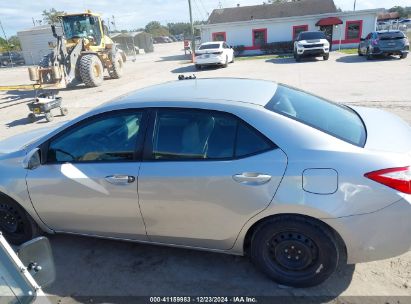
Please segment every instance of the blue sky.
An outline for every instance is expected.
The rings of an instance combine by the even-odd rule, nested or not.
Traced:
[[[8,36],[15,34],[18,31],[33,26],[32,17],[36,20],[41,18],[41,13],[43,9],[49,9],[53,7],[59,10],[63,10],[69,12],[75,12],[82,11],[87,8],[97,12],[102,13],[105,19],[114,15],[118,29],[133,29],[143,27],[150,21],[157,20],[163,23],[183,21],[184,23],[189,21],[187,0],[75,0],[36,0],[32,1],[22,0],[15,0],[13,1],[3,1],[0,10],[0,20]],[[235,6],[239,2],[242,6],[260,4],[265,0],[192,0],[193,4],[194,18],[197,20],[203,20],[207,19],[207,13],[209,13],[221,3],[223,7],[228,7]],[[407,6],[411,6],[411,0],[357,0],[357,9],[383,8],[381,7],[389,8],[396,5]],[[354,0],[334,0],[336,6],[346,10],[352,10]]]

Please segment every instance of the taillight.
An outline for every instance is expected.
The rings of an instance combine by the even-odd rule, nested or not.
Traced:
[[[411,170],[409,166],[406,167],[392,168],[375,171],[365,174],[365,177],[392,188],[407,194],[411,194]]]
[[[372,39],[372,44],[374,45],[378,45],[378,41],[380,41],[378,39],[374,39],[373,41]]]

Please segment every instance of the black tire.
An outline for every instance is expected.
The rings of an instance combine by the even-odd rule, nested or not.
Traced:
[[[340,256],[337,243],[332,233],[324,226],[308,218],[289,215],[291,216],[280,216],[264,223],[257,228],[252,237],[250,255],[252,262],[263,272],[276,282],[283,285],[295,287],[308,287],[318,285],[327,279],[336,269],[338,265]]]
[[[400,59],[404,59],[407,58],[408,53],[403,53],[400,55]]]
[[[124,64],[123,59],[119,51],[115,53],[112,68],[109,72],[110,77],[114,79],[120,79],[123,74],[123,66]]]
[[[36,115],[33,113],[29,113],[31,114],[28,114],[27,118],[30,123],[34,123],[36,120]]]
[[[40,234],[41,230],[28,213],[21,207],[15,202],[11,199],[3,195],[0,195],[0,230],[8,241],[9,242],[14,245],[19,245],[32,239]]]
[[[52,113],[50,112],[46,112],[45,115],[45,117],[48,122],[52,122],[54,119],[54,117]]]
[[[101,61],[97,55],[90,54],[86,54],[80,58],[80,62],[79,67],[80,75],[83,82],[87,87],[95,87],[99,86],[103,83],[104,77],[104,71],[103,66]]]
[[[297,53],[295,56],[296,63],[297,62],[301,62],[301,55],[300,57]]]
[[[360,49],[358,46],[358,56],[363,56],[363,54],[362,54]]]
[[[64,116],[68,115],[68,109],[65,107],[61,107],[60,110],[62,116]]]
[[[328,53],[324,55],[323,56],[323,60],[325,60],[325,61],[329,59],[329,53]]]
[[[227,68],[228,66],[228,62],[229,62],[228,60],[228,56],[226,56],[226,60],[224,64],[223,63],[223,68]]]
[[[373,58],[373,57],[369,49],[367,47],[366,56],[367,60],[372,60]]]
[[[196,70],[201,70],[202,66],[198,64],[195,65]]]

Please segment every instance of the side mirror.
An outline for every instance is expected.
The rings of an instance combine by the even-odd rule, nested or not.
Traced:
[[[34,148],[36,149],[31,150],[26,156],[23,161],[23,167],[26,169],[32,170],[40,166],[41,164],[40,149],[38,148]]]
[[[23,264],[27,269],[35,280],[40,286],[45,287],[49,285],[54,282],[56,274],[55,269],[54,261],[51,248],[49,241],[46,237],[39,237],[22,244],[17,250],[17,254]]]

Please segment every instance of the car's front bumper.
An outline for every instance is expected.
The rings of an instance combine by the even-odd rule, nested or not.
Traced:
[[[325,48],[321,47],[322,48],[298,48],[297,50],[297,54],[302,57],[318,56],[322,56],[329,53],[329,50]]]
[[[323,221],[330,225],[340,234],[344,241],[347,249],[348,258],[347,262],[351,264],[390,258],[400,255],[411,250],[411,198],[404,198],[389,206],[372,213],[343,217],[335,219],[323,219]]]

